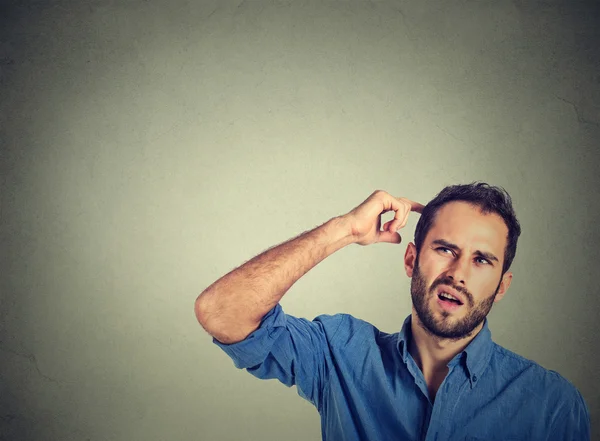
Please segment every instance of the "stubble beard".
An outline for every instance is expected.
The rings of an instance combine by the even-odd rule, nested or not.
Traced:
[[[500,282],[493,294],[485,299],[473,308],[473,296],[464,289],[457,289],[451,279],[443,277],[436,280],[428,291],[425,278],[420,272],[417,258],[415,265],[411,282],[411,292],[412,302],[418,316],[426,332],[435,337],[442,339],[458,340],[470,336],[474,330],[481,324],[491,309],[500,286]],[[470,308],[465,316],[457,320],[452,312],[440,311],[442,318],[437,321],[433,310],[429,305],[430,300],[436,296],[435,289],[441,284],[449,285],[461,293],[466,300],[461,308]]]

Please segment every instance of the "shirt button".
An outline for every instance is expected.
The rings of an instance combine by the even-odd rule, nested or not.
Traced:
[[[477,380],[477,376],[475,375],[473,375],[473,381],[476,382]]]

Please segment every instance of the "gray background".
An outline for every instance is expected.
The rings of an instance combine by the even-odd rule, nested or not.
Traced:
[[[489,315],[494,341],[563,375],[581,390],[591,411],[593,439],[600,440],[600,383],[598,379],[598,289],[599,239],[600,40],[598,3],[514,1],[178,1],[87,1],[3,2],[0,11],[1,272],[0,323],[0,440],[320,440],[320,418],[312,405],[275,380],[262,381],[235,367],[197,323],[192,309],[196,296],[212,282],[260,252],[351,210],[378,189],[425,203],[446,185],[481,180],[509,190],[523,228],[513,269],[515,278],[506,296]],[[320,314],[350,313],[388,332],[397,332],[410,310],[409,282],[402,261],[407,242],[412,241],[417,215],[411,215],[402,244],[349,245],[321,263],[295,284],[281,302],[286,313],[311,319]]]

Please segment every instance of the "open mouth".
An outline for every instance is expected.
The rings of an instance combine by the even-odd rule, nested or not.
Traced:
[[[448,294],[442,292],[438,294],[438,298],[441,303],[450,306],[459,306],[463,304],[463,303],[458,300],[454,298]]]

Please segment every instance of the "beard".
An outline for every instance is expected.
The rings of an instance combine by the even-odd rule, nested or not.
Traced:
[[[474,329],[481,324],[491,309],[500,286],[500,281],[494,293],[475,305],[472,294],[465,289],[454,285],[453,280],[447,277],[442,277],[433,282],[428,291],[424,276],[420,272],[417,258],[415,262],[411,284],[411,292],[412,302],[418,317],[427,333],[441,339],[459,340],[471,335]],[[435,289],[441,284],[448,285],[464,296],[466,300],[462,307],[468,308],[468,312],[463,318],[457,319],[453,317],[453,313],[446,311],[441,311],[441,319],[437,320],[432,309],[429,305],[431,298],[436,296]]]

